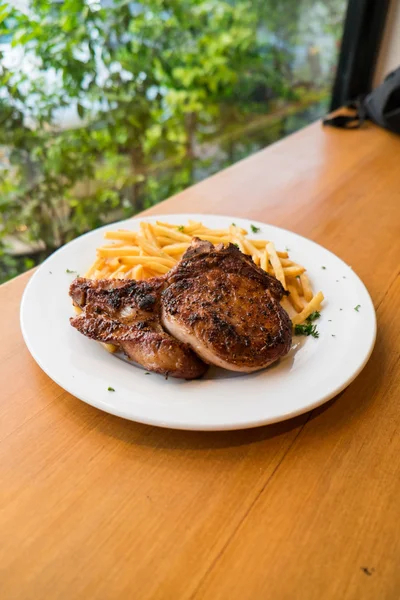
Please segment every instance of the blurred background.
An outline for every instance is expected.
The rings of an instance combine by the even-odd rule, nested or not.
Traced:
[[[86,231],[106,223],[129,217],[319,118],[329,110],[348,4],[346,0],[148,0],[141,2],[110,0],[43,0],[0,2],[0,283],[38,263],[63,244]]]

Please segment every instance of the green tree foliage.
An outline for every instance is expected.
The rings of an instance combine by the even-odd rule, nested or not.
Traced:
[[[0,4],[0,36],[11,33],[13,48],[20,48],[27,60],[35,59],[32,74],[15,67],[6,67],[0,51],[0,146],[8,149],[8,165],[0,171],[0,239],[11,234],[42,245],[45,255],[80,233],[120,217],[131,215],[190,184],[193,178],[193,159],[198,145],[262,109],[263,113],[274,98],[295,98],[291,73],[292,47],[296,18],[288,18],[288,12],[297,13],[300,2],[285,0],[279,3],[244,0],[149,0],[139,3],[117,0],[104,6],[94,0],[65,0],[61,3],[44,0],[32,0],[27,13],[16,10],[11,3]],[[75,106],[81,121],[80,127],[64,130],[56,126],[59,109]],[[270,27],[263,33],[259,21],[265,17]]]

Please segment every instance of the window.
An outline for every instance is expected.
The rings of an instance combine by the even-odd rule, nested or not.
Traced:
[[[0,259],[3,265],[0,275],[3,280],[24,268],[27,256],[36,263],[70,239],[90,229],[133,214],[264,147],[321,116],[329,107],[346,6],[345,0],[235,0],[201,0],[122,2],[115,0],[73,0],[49,3],[33,0],[28,7],[24,2],[1,5],[0,16],[0,205],[3,217],[0,229]]]

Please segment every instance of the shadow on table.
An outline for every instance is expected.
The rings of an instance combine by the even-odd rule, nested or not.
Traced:
[[[213,449],[244,446],[287,434],[291,431],[302,428],[312,415],[313,411],[278,423],[250,429],[231,431],[219,431],[209,432],[166,429],[137,423],[110,415],[105,415],[105,418],[98,422],[96,429],[103,434],[120,440],[125,443],[144,445],[151,447],[181,450],[187,449],[194,450]],[[328,410],[335,400],[335,399],[318,408],[318,414]]]

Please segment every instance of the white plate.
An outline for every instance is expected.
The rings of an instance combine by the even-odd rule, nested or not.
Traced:
[[[63,247],[47,259],[35,273],[26,288],[21,305],[21,327],[26,344],[37,363],[56,383],[78,398],[104,411],[132,420],[164,427],[199,430],[222,430],[248,428],[284,420],[305,412],[327,401],[344,389],[360,372],[370,356],[376,336],[376,321],[374,308],[366,288],[350,267],[326,249],[294,233],[258,222],[252,222],[261,229],[254,237],[274,241],[278,249],[290,248],[290,258],[306,266],[315,291],[322,290],[326,298],[318,325],[320,338],[294,337],[294,346],[286,357],[266,370],[246,375],[211,368],[203,379],[191,381],[164,378],[156,374],[145,375],[145,371],[109,354],[98,344],[84,337],[69,325],[69,317],[73,314],[68,288],[75,275],[66,273],[67,269],[83,274],[94,260],[96,247],[104,243],[104,231],[119,228],[137,230],[140,221],[155,222],[159,217],[141,217],[101,228],[82,236]],[[228,226],[232,221],[250,231],[250,222],[244,219],[206,215],[169,215],[160,218],[178,224],[185,224],[189,218],[203,221],[208,227],[221,228]],[[114,388],[115,392],[108,391],[108,387]]]

